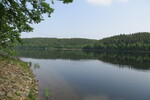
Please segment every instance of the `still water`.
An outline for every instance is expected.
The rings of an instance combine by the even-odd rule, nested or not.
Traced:
[[[22,60],[27,62],[31,62],[31,67],[33,71],[36,76],[36,78],[39,82],[39,100],[45,100],[45,89],[48,88],[50,95],[47,100],[150,100],[150,53],[130,53],[98,52],[94,52],[72,51],[62,51],[32,50],[20,50],[19,53]]]

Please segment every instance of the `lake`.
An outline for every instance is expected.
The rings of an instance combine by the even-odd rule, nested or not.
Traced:
[[[36,77],[39,82],[39,100],[45,100],[45,89],[49,89],[50,97],[49,95],[48,100],[150,100],[150,53],[133,53],[111,52],[98,52],[76,51],[70,51],[64,50],[66,51],[56,50],[19,50],[20,57],[23,61],[30,62],[32,70]]]

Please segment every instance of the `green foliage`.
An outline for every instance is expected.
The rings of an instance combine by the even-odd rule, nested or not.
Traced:
[[[64,2],[62,3],[70,3],[74,1],[72,0],[59,0]]]
[[[18,91],[16,91],[15,94],[19,96],[23,95]]]
[[[119,51],[117,50],[122,51],[150,51],[150,33],[146,32],[142,32],[140,33],[125,35],[123,34],[107,38],[102,39],[91,45],[88,45],[83,48],[83,49],[94,50],[111,50],[111,51],[115,50]]]
[[[30,90],[27,100],[37,100],[37,96],[35,95],[35,91],[33,87],[30,89]]]
[[[36,24],[40,23],[43,19],[43,14],[47,14],[49,18],[52,12],[53,14],[54,9],[50,7],[50,3],[47,3],[46,0],[1,0],[0,3],[0,49],[9,54],[9,50],[13,50],[12,49],[17,41],[20,42],[21,42],[20,33],[23,32],[29,32],[33,31],[33,27],[32,29],[31,24]],[[63,3],[69,3],[73,1],[74,0],[60,0],[58,1],[63,1]]]
[[[85,39],[79,38],[64,39],[50,38],[24,38],[23,40],[24,44],[23,45],[19,45],[19,43],[16,47],[16,48],[23,49],[57,49],[55,48],[60,49],[82,49],[85,45],[94,43],[96,40]]]
[[[46,88],[45,91],[45,96],[47,99],[50,94],[49,91],[49,88]]]

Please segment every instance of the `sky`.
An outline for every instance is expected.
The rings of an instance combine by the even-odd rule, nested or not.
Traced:
[[[150,32],[150,0],[74,0],[73,3],[67,4],[63,4],[62,2],[58,1],[55,0],[55,4],[51,4],[51,5],[55,10],[53,14],[52,13],[51,18],[48,18],[45,14],[44,17],[45,20],[38,24],[31,25],[34,27],[34,31],[29,33],[22,33],[21,36],[23,38],[42,37],[57,38],[82,38],[97,39],[101,39],[103,38],[121,34],[127,34],[139,32]],[[50,3],[51,0],[49,0]]]

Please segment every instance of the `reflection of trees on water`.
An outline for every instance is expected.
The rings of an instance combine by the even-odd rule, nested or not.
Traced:
[[[88,59],[97,59],[92,55],[88,54],[85,52],[78,50],[18,50],[19,54],[19,56],[30,58],[45,59],[68,59],[73,60]]]
[[[119,65],[117,66],[122,67],[126,67],[140,69],[150,69],[150,53],[136,53],[114,52],[90,52],[86,51],[86,52],[81,51],[77,51],[69,50],[71,51],[65,50],[34,50],[17,50],[19,51],[19,55],[23,57],[33,58],[42,59],[67,59],[74,60],[91,59],[97,59],[107,63]]]
[[[143,69],[147,70],[145,69],[150,69],[150,54],[148,53],[125,53],[121,52],[123,53],[119,52],[112,52],[110,53],[102,53],[98,54],[100,53],[96,54],[99,56],[98,59],[104,62],[110,63],[111,64],[115,64],[119,66],[120,67],[126,67],[139,69]]]

